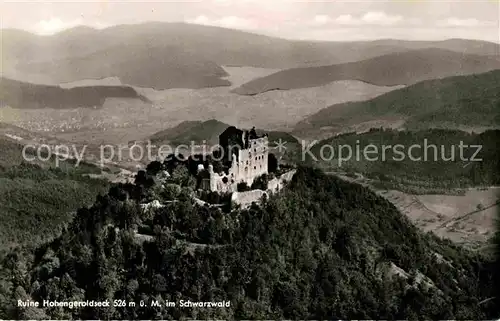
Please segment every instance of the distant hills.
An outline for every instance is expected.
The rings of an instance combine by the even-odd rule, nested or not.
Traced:
[[[19,66],[20,72],[43,74],[49,77],[54,82],[59,83],[70,82],[85,79],[99,79],[111,77],[117,77],[125,84],[142,87],[152,88],[160,90],[172,88],[201,88],[208,87],[229,86],[230,82],[220,78],[228,75],[223,68],[211,61],[207,61],[201,56],[194,57],[175,47],[153,46],[141,46],[129,48],[122,45],[101,50],[86,56],[79,56],[28,64]]]
[[[320,86],[337,80],[358,80],[381,86],[408,85],[430,79],[443,78],[449,76],[464,75],[485,72],[496,69],[500,69],[500,58],[495,56],[484,56],[464,54],[442,49],[428,48],[403,52],[393,53],[361,61],[327,66],[297,68],[280,71],[262,78],[255,79],[233,90],[236,94],[253,95],[272,90],[285,90]]]
[[[408,128],[447,127],[468,126],[500,126],[500,69],[476,75],[460,76],[424,81],[411,86],[389,92],[367,101],[338,104],[326,108],[298,123],[294,129],[295,134],[302,137],[313,137],[323,132],[337,133],[346,128],[368,122],[387,119],[393,120],[398,119],[404,120],[403,127]]]
[[[388,40],[343,42],[293,41],[222,28],[181,23],[146,23],[135,25],[120,25],[101,30],[84,27],[78,27],[50,36],[37,36],[21,30],[5,29],[1,31],[3,71],[5,77],[11,74],[23,75],[27,78],[41,74],[56,83],[110,77],[119,77],[123,83],[141,87],[149,87],[157,89],[178,88],[197,88],[221,86],[228,86],[229,82],[222,77],[227,76],[221,66],[247,66],[283,69],[304,66],[330,65],[363,60],[385,55],[429,48],[449,50],[466,55],[476,55],[493,56],[499,53],[499,45],[487,42],[457,39],[442,41],[410,41]]]
[[[146,97],[137,93],[134,88],[126,86],[89,86],[69,88],[62,88],[58,86],[52,86],[27,83],[5,78],[0,78],[0,106],[9,106],[13,108],[35,109],[42,108],[52,108],[59,109],[83,107],[87,108],[92,107],[101,107],[107,98],[122,98],[137,99],[147,103],[149,101]]]

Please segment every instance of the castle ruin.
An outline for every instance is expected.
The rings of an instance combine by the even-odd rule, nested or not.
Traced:
[[[258,136],[254,128],[249,131],[244,131],[232,126],[219,135],[220,152],[222,157],[223,170],[216,172],[213,165],[209,164],[206,168],[200,168],[200,171],[205,171],[205,175],[202,180],[202,189],[217,192],[236,192],[238,184],[245,183],[250,187],[255,179],[265,174],[268,174],[268,135]]]

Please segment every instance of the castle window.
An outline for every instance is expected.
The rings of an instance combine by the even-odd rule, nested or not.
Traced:
[[[254,149],[254,153],[255,152],[258,150]]]
[[[255,157],[256,162],[258,159],[258,157]]]
[[[226,184],[228,183],[228,178],[226,177],[225,176],[222,180],[223,183]]]
[[[254,166],[254,171],[256,168],[256,166]]]
[[[248,171],[248,167],[245,167],[245,171],[247,172]]]

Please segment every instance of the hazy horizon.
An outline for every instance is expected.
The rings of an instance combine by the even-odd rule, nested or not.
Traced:
[[[387,39],[402,40],[435,41],[450,39],[461,39],[480,40],[500,43],[499,25],[500,3],[492,0],[482,1],[441,1],[437,0],[417,1],[360,1],[346,0],[342,1],[304,2],[288,0],[241,0],[237,1],[223,0],[207,0],[176,2],[158,1],[143,3],[128,1],[104,1],[96,2],[88,0],[76,3],[64,1],[52,2],[30,2],[12,1],[0,3],[1,29],[18,29],[41,35],[50,35],[79,26],[86,26],[99,29],[120,25],[153,22],[184,23],[222,27],[275,37],[294,40],[331,41],[366,41]]]
[[[260,35],[275,38],[296,41],[330,42],[365,42],[388,41],[413,41],[417,42],[436,41],[465,40],[470,41],[482,41],[500,44],[500,40],[495,41],[467,38],[459,38],[427,39],[420,39],[390,38],[380,38],[353,40],[327,40],[305,39],[298,39],[276,36],[278,35],[271,35],[255,31],[231,28],[227,27],[206,25],[179,21],[180,22],[151,21],[146,22],[132,23],[126,23],[110,26],[100,28],[86,25],[77,25],[49,34],[41,34],[28,30],[16,28],[0,28],[0,31],[7,30],[18,30],[26,32],[36,36],[46,37],[50,37],[80,28],[88,28],[97,31],[111,29],[115,27],[124,26],[142,25],[152,23],[175,24],[180,24],[193,25],[207,27],[221,28],[229,30],[239,31],[251,34]]]

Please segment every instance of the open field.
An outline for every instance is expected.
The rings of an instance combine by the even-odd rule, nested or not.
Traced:
[[[234,88],[240,86],[245,83],[258,78],[267,76],[279,71],[281,69],[252,67],[248,66],[244,67],[240,66],[239,67],[235,66],[222,66],[224,70],[228,73],[228,76],[223,78],[231,82],[231,88]]]
[[[372,189],[392,203],[418,227],[427,233],[431,231],[440,237],[449,239],[455,242],[475,246],[481,246],[492,237],[495,231],[495,220],[500,209],[500,187],[478,188],[471,188],[463,190],[456,190],[456,195],[414,195],[395,190],[387,190],[374,188],[371,180],[364,178],[361,174],[354,177],[338,175],[344,179],[359,183]]]
[[[482,243],[488,240],[493,234],[495,230],[495,218],[499,209],[499,188],[491,188],[484,190],[478,190],[474,189],[466,191],[464,195],[411,195],[396,191],[385,191],[379,193],[393,203],[419,227],[425,231],[433,231],[437,236],[448,238],[459,243]]]

